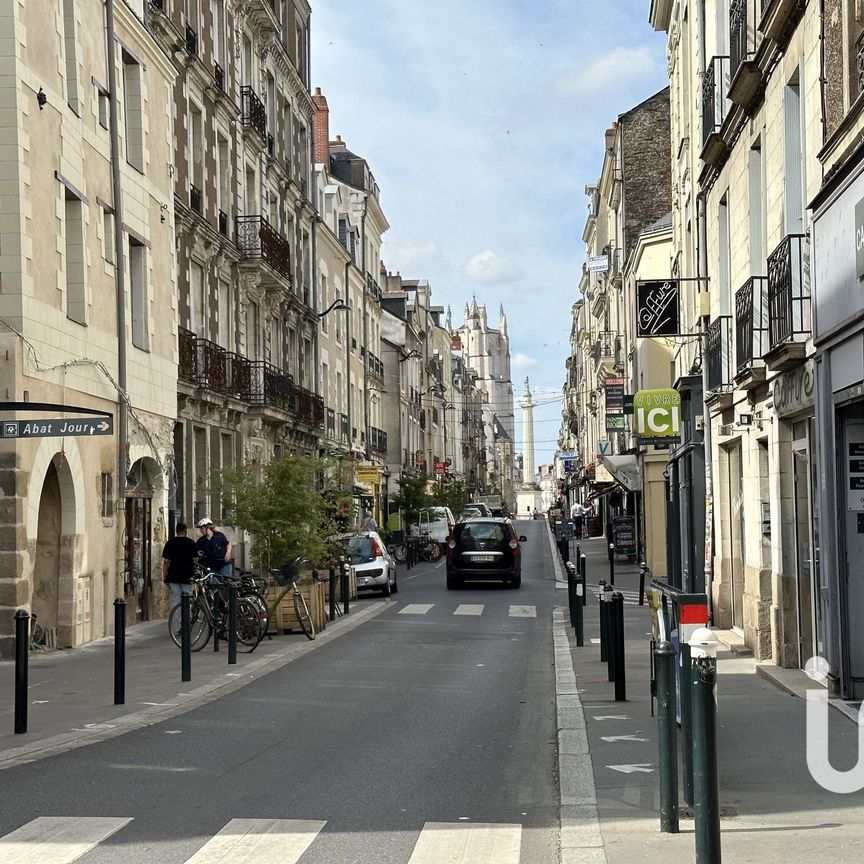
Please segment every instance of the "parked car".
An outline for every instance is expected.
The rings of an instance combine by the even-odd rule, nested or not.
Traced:
[[[521,543],[526,541],[527,537],[517,535],[510,520],[497,517],[476,517],[456,524],[447,545],[447,589],[460,588],[466,580],[500,580],[515,589],[521,586]]]
[[[340,535],[338,539],[342,543],[348,563],[355,569],[358,594],[375,591],[380,591],[384,597],[398,591],[396,562],[387,550],[386,546],[380,536],[375,532],[359,532],[355,534]]]
[[[481,516],[493,516],[493,512],[487,504],[482,502],[469,502],[466,506],[466,508],[478,509]]]
[[[416,535],[426,534],[433,540],[443,547],[447,542],[455,522],[453,514],[449,507],[443,506],[433,506],[420,511],[420,521],[412,527],[412,533]]]

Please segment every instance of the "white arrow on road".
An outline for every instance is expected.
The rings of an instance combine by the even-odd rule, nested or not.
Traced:
[[[630,716],[624,715],[602,715],[598,716],[594,716],[593,719],[598,721],[609,720],[628,720]]]
[[[653,770],[651,763],[646,763],[642,764],[618,765],[610,765],[606,767],[619,772],[627,774],[634,773],[651,773]]]
[[[612,743],[621,741],[640,742],[645,742],[649,739],[635,737],[640,733],[636,732],[629,735],[613,736],[601,736],[601,741]]]

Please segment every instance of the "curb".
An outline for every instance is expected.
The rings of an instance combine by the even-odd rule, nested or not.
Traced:
[[[598,816],[596,789],[583,710],[574,670],[570,643],[566,628],[566,610],[557,606],[553,613],[554,666],[556,683],[556,699],[560,804],[560,864],[608,864]]]
[[[555,582],[564,584],[556,587],[566,587],[567,581],[563,572],[563,568],[558,551],[552,533],[548,528],[548,524],[544,519],[544,523],[552,557]]]
[[[351,616],[349,620],[343,619],[328,623],[328,628],[313,641],[293,644],[280,651],[244,665],[242,672],[228,672],[177,697],[171,702],[150,707],[111,719],[109,722],[93,724],[92,728],[72,730],[17,747],[0,751],[0,771],[63,753],[125,734],[189,712],[237,690],[306,654],[323,646],[391,607],[399,601],[380,602]]]

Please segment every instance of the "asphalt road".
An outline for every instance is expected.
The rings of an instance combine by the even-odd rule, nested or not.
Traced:
[[[483,583],[447,592],[443,562],[400,571],[399,592],[387,610],[327,645],[214,702],[163,723],[68,753],[0,773],[0,862],[60,864],[74,859],[85,864],[204,864],[248,861],[311,864],[481,864],[552,864],[558,860],[558,808],[555,691],[552,650],[552,608],[564,592],[555,590],[545,522],[523,522],[516,527],[529,538],[523,547],[523,582],[519,591]],[[14,830],[56,839],[40,850],[9,835]],[[86,817],[55,822],[31,822],[39,817]]]

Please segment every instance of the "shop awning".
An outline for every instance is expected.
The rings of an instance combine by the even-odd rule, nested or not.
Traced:
[[[617,482],[609,485],[604,485],[604,488],[596,489],[590,493],[585,502],[585,504],[590,504],[602,497],[612,492],[622,489],[621,485]]]
[[[636,455],[605,455],[597,454],[597,461],[605,467],[621,487],[630,492],[642,491],[642,479],[641,468]]]

